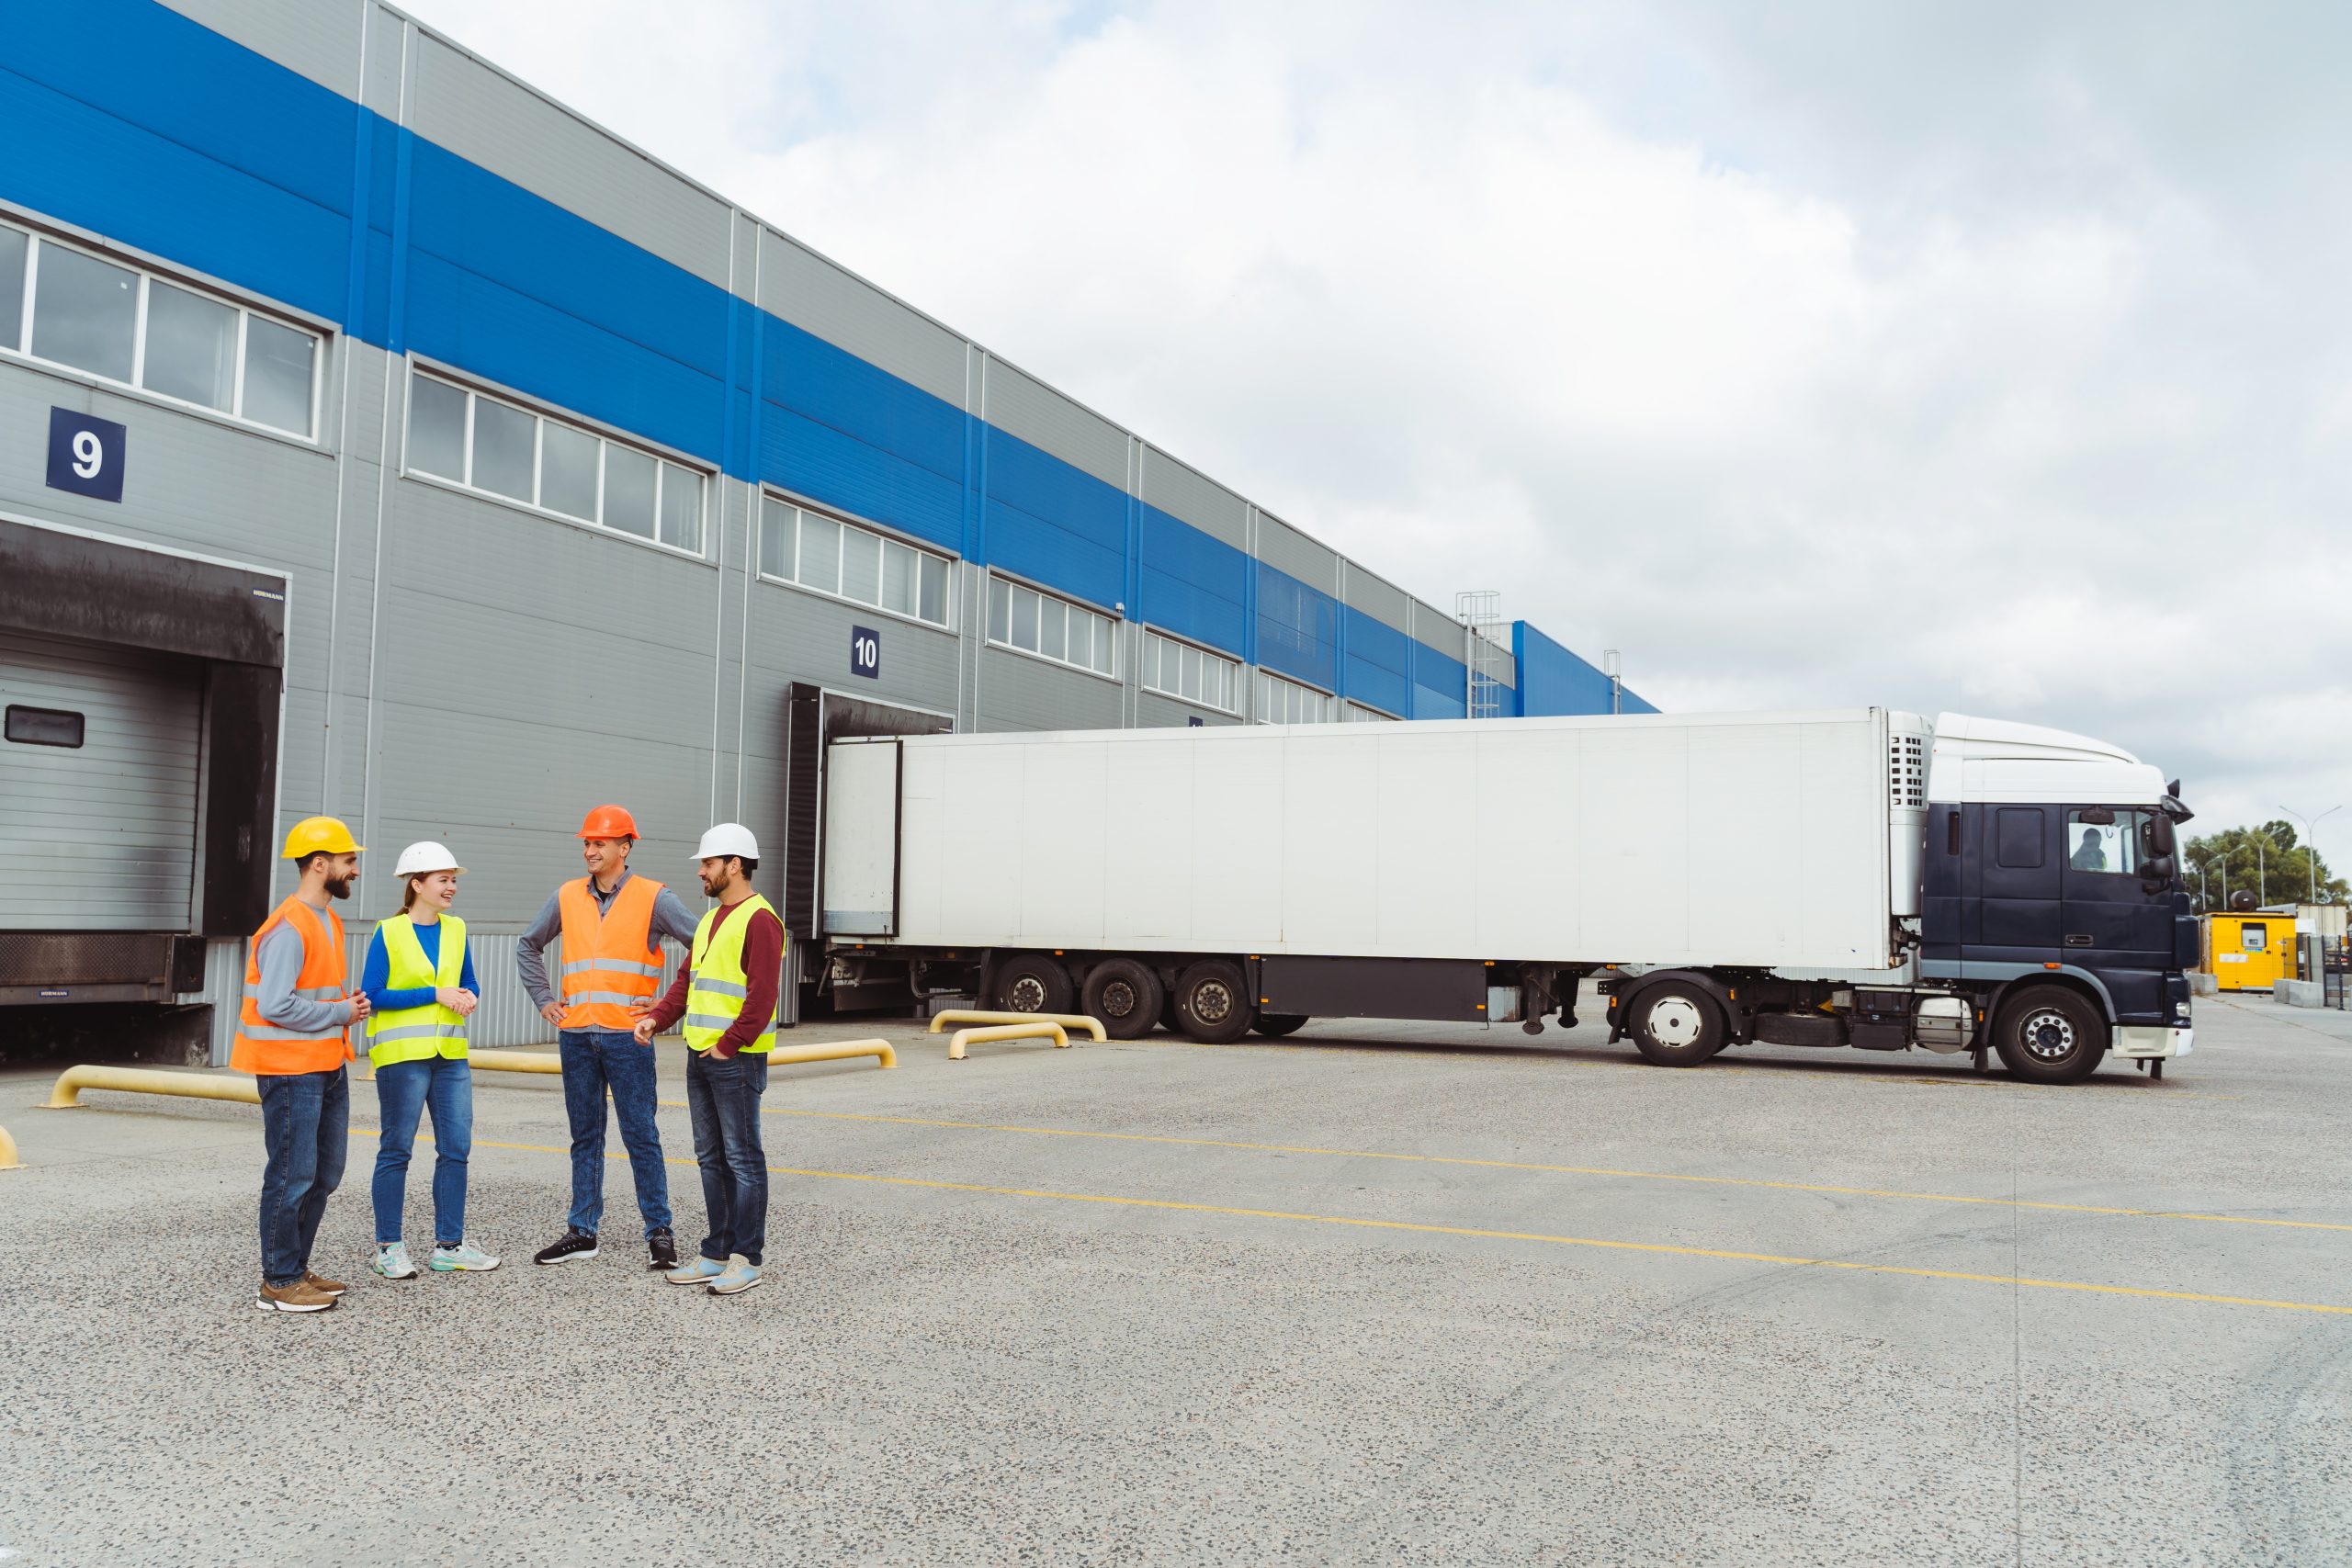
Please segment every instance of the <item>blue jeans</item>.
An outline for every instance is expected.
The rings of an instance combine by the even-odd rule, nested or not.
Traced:
[[[267,1285],[283,1287],[301,1279],[306,1272],[328,1196],[339,1186],[345,1167],[349,1117],[348,1080],[343,1066],[328,1072],[256,1075],[267,1156],[261,1190],[258,1214],[263,1279]]]
[[[405,1179],[422,1113],[430,1108],[435,1153],[432,1189],[436,1245],[455,1247],[463,1241],[472,1113],[469,1062],[437,1056],[387,1065],[374,1074],[379,1105],[380,1140],[373,1173],[372,1196],[378,1245],[402,1240]]]
[[[703,1257],[722,1263],[737,1253],[755,1266],[762,1262],[768,1197],[768,1178],[759,1121],[768,1069],[765,1055],[745,1054],[725,1059],[699,1051],[688,1062],[686,1079],[689,1107],[710,1231],[699,1248]]]
[[[572,1229],[596,1235],[602,1215],[606,1121],[605,1106],[607,1084],[629,1164],[646,1234],[672,1228],[666,1174],[656,1121],[658,1092],[654,1047],[638,1044],[629,1032],[564,1029],[559,1036],[563,1087],[571,1140],[572,1205],[569,1222]]]

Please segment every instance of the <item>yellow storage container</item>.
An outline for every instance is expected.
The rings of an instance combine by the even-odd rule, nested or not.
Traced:
[[[2219,990],[2269,990],[2276,980],[2294,977],[2296,959],[2295,916],[2284,914],[2213,913],[2203,918],[2203,969],[2215,976]]]

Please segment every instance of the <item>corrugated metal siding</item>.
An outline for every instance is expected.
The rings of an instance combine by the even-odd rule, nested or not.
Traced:
[[[1255,554],[1257,558],[1325,595],[1334,595],[1338,589],[1338,557],[1327,547],[1309,539],[1278,519],[1261,513],[1258,520]]]
[[[1248,505],[1243,498],[1148,445],[1142,446],[1141,500],[1238,551],[1247,548]]]
[[[984,731],[1121,728],[1125,694],[1117,682],[993,646],[986,650],[982,662],[977,729]],[[1131,656],[1123,632],[1120,670],[1125,672]]]
[[[861,518],[878,522],[952,550],[963,546],[966,418],[958,403],[949,403],[788,321],[766,322],[761,357],[763,409],[756,471],[762,479]]]
[[[1204,727],[1242,722],[1237,716],[1211,708],[1203,707],[1147,690],[1136,694],[1135,728],[1182,728],[1197,717]]]
[[[0,931],[183,931],[189,927],[197,832],[203,702],[201,671],[189,661],[0,629],[0,705],[77,714],[82,718],[79,746],[44,745],[0,739]]]
[[[763,230],[758,270],[757,305],[960,410],[966,396],[966,345],[962,339],[820,255],[774,230]],[[739,290],[749,292],[739,276]]]
[[[985,370],[985,415],[990,424],[1123,491],[1128,483],[1128,435],[1117,427],[1012,366],[990,357]]]
[[[371,0],[366,6],[365,78],[359,98],[369,110],[390,121],[399,118],[409,28],[401,16]]]
[[[424,35],[417,44],[408,124],[446,149],[722,288],[728,284],[728,207],[574,115],[436,39]]]
[[[1346,564],[1343,600],[1346,604],[1400,633],[1408,633],[1410,624],[1408,594],[1352,563]]]
[[[1251,561],[1243,552],[1148,503],[1142,509],[1139,548],[1139,604],[1133,609],[1136,618],[1242,658],[1247,653],[1247,597]]]
[[[356,96],[357,45],[362,0],[163,0],[174,10],[345,96]]]
[[[1330,691],[1337,687],[1337,603],[1330,596],[1261,560],[1258,564],[1256,649],[1260,666]]]
[[[986,531],[989,563],[1106,609],[1125,599],[1127,500],[1124,492],[1019,439],[990,428],[986,432]]]

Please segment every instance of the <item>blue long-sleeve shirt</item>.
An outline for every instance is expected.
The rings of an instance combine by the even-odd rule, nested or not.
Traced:
[[[434,1002],[436,987],[431,986],[394,988],[389,987],[389,957],[380,924],[371,938],[360,986],[374,1011],[382,1012],[424,1006]],[[413,924],[413,929],[427,961],[437,967],[443,922],[436,920],[430,924]],[[469,942],[464,957],[459,988],[481,996]]]

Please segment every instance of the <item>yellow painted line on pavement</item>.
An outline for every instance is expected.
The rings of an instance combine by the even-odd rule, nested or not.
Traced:
[[[2352,1224],[2299,1221],[2177,1211],[2164,1211],[1819,1184],[1456,1156],[1445,1156],[1300,1145],[819,1111],[781,1107],[762,1107],[770,1115],[1096,1140],[1399,1162],[1704,1185],[2128,1217],[2142,1217],[2352,1233]],[[662,1101],[663,1106],[684,1109],[684,1102]]]
[[[2018,1288],[2248,1307],[2335,1315],[2352,1315],[2352,1306],[2257,1298],[1690,1247],[1202,1203],[1114,1195],[1083,1193],[770,1165],[770,1174],[982,1195],[1270,1220],[1404,1233],[1532,1243],[1549,1246],[1758,1263],[2008,1286]],[[472,1147],[569,1156],[569,1147],[476,1140]],[[665,1156],[667,1165],[694,1166],[696,1160]],[[606,1151],[607,1160],[627,1159],[626,1151]],[[370,1135],[375,1130],[354,1128],[354,1132]]]

